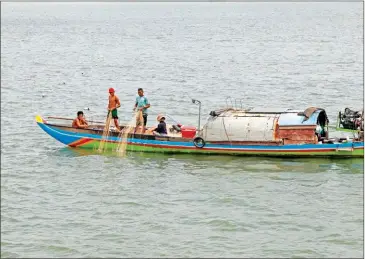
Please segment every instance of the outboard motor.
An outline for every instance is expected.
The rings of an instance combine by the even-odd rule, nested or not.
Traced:
[[[355,111],[348,108],[345,108],[344,113],[339,112],[339,121],[340,119],[339,125],[343,127],[344,129],[355,130],[362,129],[363,131],[363,115],[361,111]]]

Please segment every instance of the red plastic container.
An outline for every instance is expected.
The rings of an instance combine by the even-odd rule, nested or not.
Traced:
[[[195,137],[196,133],[196,127],[188,126],[181,126],[181,130],[182,136],[183,138],[187,138],[191,139]]]

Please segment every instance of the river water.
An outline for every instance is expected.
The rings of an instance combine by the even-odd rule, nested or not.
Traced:
[[[184,124],[197,125],[198,107],[190,102],[192,97],[202,101],[202,122],[210,111],[226,105],[226,97],[241,99],[232,104],[247,107],[278,107],[304,109],[312,105],[327,109],[331,124],[335,123],[337,112],[346,107],[358,109],[363,106],[363,3],[57,3],[1,3],[1,257],[317,257],[363,257],[363,189],[363,159],[276,159],[247,157],[174,155],[131,153],[123,158],[65,147],[44,133],[36,124],[34,118],[36,114],[75,117],[78,110],[85,109],[86,118],[105,120],[109,87],[114,87],[122,103],[119,113],[121,123],[129,121],[138,87],[143,87],[151,103],[149,125],[155,124],[155,116],[161,112],[167,113]]]

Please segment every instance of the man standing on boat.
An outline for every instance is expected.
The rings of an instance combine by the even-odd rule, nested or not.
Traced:
[[[142,134],[145,133],[147,121],[147,118],[148,114],[147,109],[150,108],[150,104],[148,100],[144,95],[144,92],[142,88],[138,88],[138,95],[136,98],[136,100],[135,105],[133,110],[135,111],[136,108],[140,111],[142,112],[143,120],[143,127]],[[140,126],[141,122],[139,121],[137,121],[137,127]]]
[[[116,127],[119,132],[120,130],[120,128],[118,124],[118,119],[117,108],[121,107],[120,106],[120,102],[119,98],[115,95],[115,91],[113,88],[109,88],[109,96],[108,113],[108,118],[111,111],[112,118],[114,119],[115,128]]]

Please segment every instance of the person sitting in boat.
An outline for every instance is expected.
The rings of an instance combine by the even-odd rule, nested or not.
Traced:
[[[77,118],[74,119],[72,125],[73,128],[87,128],[88,126],[88,124],[84,116],[84,113],[82,111],[78,111],[77,114]]]
[[[319,141],[322,138],[328,138],[327,132],[325,131],[324,127],[320,126],[322,125],[317,125],[316,128],[315,133],[317,136]]]
[[[159,123],[157,127],[153,130],[154,135],[167,135],[167,130],[165,121],[165,117],[163,115],[159,115],[157,118],[157,120]]]

